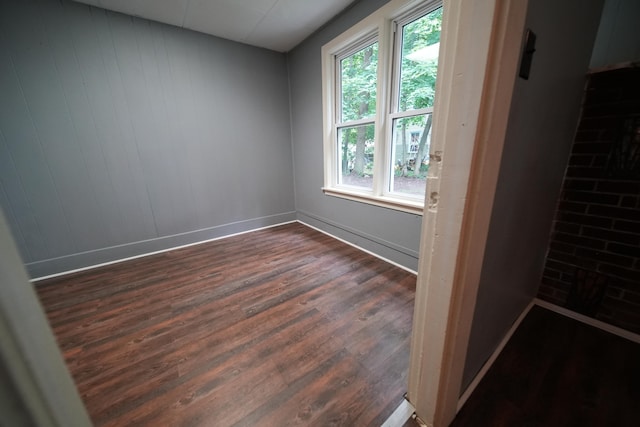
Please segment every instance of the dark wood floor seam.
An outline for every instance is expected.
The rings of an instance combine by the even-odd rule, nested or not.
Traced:
[[[411,326],[416,276],[300,223],[290,223],[37,282],[36,288],[68,365],[95,426],[150,426],[315,425],[377,426],[384,422],[397,406],[406,390]]]

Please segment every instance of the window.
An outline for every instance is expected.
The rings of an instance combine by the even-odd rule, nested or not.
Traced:
[[[378,54],[378,43],[374,42],[356,46],[357,52],[349,52],[336,58],[336,65],[338,69],[339,77],[337,82],[339,99],[336,124],[338,138],[337,143],[340,159],[340,166],[338,172],[338,184],[371,189],[373,178],[374,140],[376,105],[377,74]]]
[[[426,187],[426,177],[429,165],[429,149],[442,15],[441,2],[393,1],[322,48],[323,75],[325,193],[332,195],[417,213],[422,212]]]

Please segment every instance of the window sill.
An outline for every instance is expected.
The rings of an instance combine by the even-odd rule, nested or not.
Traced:
[[[370,194],[342,188],[334,188],[322,187],[324,194],[349,200],[356,201],[373,205],[387,208],[413,214],[421,215],[423,214],[424,202],[419,200],[410,200],[402,198],[398,198],[389,196],[375,196]]]

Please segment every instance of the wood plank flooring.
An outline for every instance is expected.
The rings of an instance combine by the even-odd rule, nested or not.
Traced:
[[[229,426],[340,425],[357,426],[380,425],[399,404],[406,389],[410,336],[416,276],[298,223],[293,223],[40,282],[36,287],[65,358],[95,426]]]
[[[525,318],[492,367],[474,391],[453,422],[452,427],[516,426],[543,427],[566,426],[595,427],[608,426],[625,427],[640,426],[640,345],[542,308],[535,306]]]

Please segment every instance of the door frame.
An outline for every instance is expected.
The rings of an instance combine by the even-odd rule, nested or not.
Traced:
[[[524,31],[528,1],[516,0],[445,0],[435,104],[430,166],[421,235],[420,252],[410,358],[408,399],[415,408],[417,416],[429,426],[447,426],[455,417],[459,399],[468,343],[502,154]]]
[[[11,396],[12,399],[0,399],[0,422],[6,421],[10,424],[32,424],[40,426],[52,426],[87,427],[92,425],[90,419],[62,356],[34,288],[30,282],[2,211],[0,208],[0,373],[7,379],[0,386],[0,395]]]

